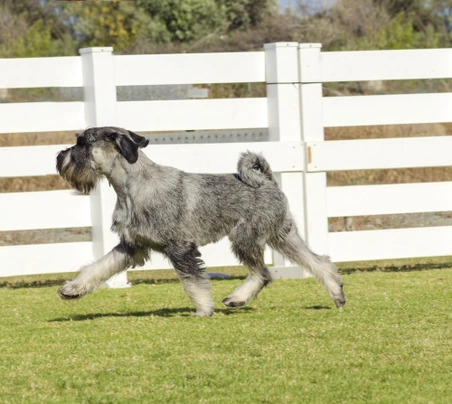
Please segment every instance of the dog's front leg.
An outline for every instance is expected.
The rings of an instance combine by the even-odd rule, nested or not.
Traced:
[[[134,264],[136,252],[119,244],[109,253],[94,263],[81,268],[79,275],[74,279],[65,283],[58,291],[59,296],[63,299],[74,299],[79,298],[94,291],[101,283],[107,280],[113,275],[123,271]]]
[[[164,248],[164,253],[169,259],[173,265],[182,283],[184,289],[196,309],[195,316],[201,317],[213,315],[214,310],[214,304],[211,295],[211,285],[208,275],[203,267],[204,263],[201,259],[201,255],[196,245],[191,242],[170,243]]]

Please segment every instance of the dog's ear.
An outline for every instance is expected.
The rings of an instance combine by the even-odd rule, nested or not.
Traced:
[[[118,148],[120,152],[129,163],[132,164],[136,163],[138,156],[138,149],[143,148],[147,146],[149,142],[146,138],[127,130],[129,136],[118,133],[115,133],[114,139]]]
[[[140,147],[126,136],[122,135],[117,138],[116,143],[118,147],[120,152],[129,163],[132,164],[136,163],[136,162],[138,158],[138,148]]]
[[[129,134],[132,140],[137,144],[139,148],[143,148],[147,146],[149,144],[149,140],[148,140],[144,137],[137,134],[131,131],[128,131]]]

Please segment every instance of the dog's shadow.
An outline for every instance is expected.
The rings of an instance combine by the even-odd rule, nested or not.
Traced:
[[[79,321],[94,320],[99,318],[114,317],[150,317],[155,316],[168,318],[177,316],[182,317],[191,317],[195,314],[193,308],[187,307],[182,308],[166,308],[150,311],[141,311],[121,313],[101,313],[79,314],[70,315],[65,317],[61,317],[49,320],[47,322],[62,322]],[[243,307],[239,309],[216,309],[215,312],[225,314],[223,315],[228,315],[241,313],[242,314],[254,310],[253,308],[247,307]]]
[[[331,310],[332,308],[328,306],[322,305],[313,305],[309,306],[305,306],[304,309],[309,310]]]

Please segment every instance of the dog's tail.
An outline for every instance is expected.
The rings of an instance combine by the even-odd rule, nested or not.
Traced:
[[[253,188],[257,188],[263,185],[268,181],[276,183],[276,180],[270,167],[267,161],[262,155],[254,153],[248,151],[243,153],[242,153],[238,162],[238,173],[242,181]]]

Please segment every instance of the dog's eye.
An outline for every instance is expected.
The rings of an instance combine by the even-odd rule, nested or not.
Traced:
[[[87,144],[86,139],[82,136],[78,136],[80,137],[77,137],[76,145],[79,146],[85,146]]]
[[[116,133],[110,133],[106,135],[105,140],[113,142],[115,142],[117,137]]]
[[[79,147],[88,147],[90,146],[90,142],[84,136],[81,136],[77,137],[76,145]]]

